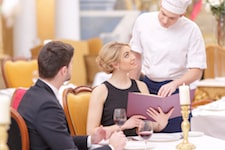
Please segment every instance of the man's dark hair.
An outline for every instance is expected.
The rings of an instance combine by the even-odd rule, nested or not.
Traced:
[[[39,76],[42,78],[53,78],[63,66],[67,66],[68,67],[71,60],[73,56],[74,50],[74,49],[70,44],[64,43],[60,41],[51,41],[41,48],[41,50],[38,57],[38,64]]]

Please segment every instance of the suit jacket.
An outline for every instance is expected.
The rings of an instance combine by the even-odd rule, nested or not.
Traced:
[[[18,110],[25,120],[28,128],[30,141],[30,146],[31,150],[71,150],[84,150],[88,149],[87,146],[87,136],[78,136],[72,137],[69,132],[65,115],[63,109],[52,90],[47,84],[40,80],[38,80],[34,86],[29,89],[23,97],[19,106]],[[112,149],[108,146],[105,146],[98,149],[108,150]]]

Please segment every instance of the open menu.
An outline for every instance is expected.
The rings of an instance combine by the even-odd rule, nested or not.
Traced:
[[[146,117],[150,120],[154,120],[148,116],[147,113],[146,114],[148,108],[151,107],[157,110],[160,106],[163,111],[163,112],[167,113],[170,109],[174,107],[174,110],[170,117],[170,119],[180,116],[181,116],[181,110],[179,94],[174,94],[170,96],[166,97],[161,97],[156,95],[150,94],[146,94],[134,92],[129,92],[128,95],[127,114],[129,118],[130,116],[135,115],[142,115]],[[194,95],[195,89],[191,89],[193,90],[190,90],[190,100],[192,101],[194,97]]]

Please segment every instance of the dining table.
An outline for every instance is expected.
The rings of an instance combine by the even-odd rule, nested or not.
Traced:
[[[15,88],[3,88],[5,89],[0,89],[0,95],[5,95],[9,97],[9,99],[11,99],[15,90]]]
[[[177,145],[183,142],[182,133],[153,133],[152,137],[148,140],[147,145],[147,150],[176,150]],[[190,131],[189,134],[188,140],[190,144],[194,145],[196,150],[215,150],[213,149],[219,150],[223,150],[225,146],[225,140],[224,140],[206,135],[202,132],[198,131]],[[144,150],[145,148],[145,142],[138,136],[135,136],[131,137],[127,137],[127,141],[124,150]],[[91,149],[93,149],[103,144],[107,144],[108,143],[104,141],[104,142],[97,145],[92,146]]]
[[[191,130],[194,130],[204,132],[206,135],[225,140],[225,101],[225,97],[223,97],[219,99],[218,100],[205,105],[199,106],[196,108],[192,110],[191,126]]]

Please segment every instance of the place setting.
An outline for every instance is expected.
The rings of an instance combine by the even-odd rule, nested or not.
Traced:
[[[167,142],[180,140],[182,138],[181,133],[155,133],[151,136],[152,137],[147,140],[150,142]],[[134,136],[132,137],[128,137],[128,139],[135,141],[140,141],[143,139],[139,136]]]
[[[127,145],[126,143],[125,150],[140,149],[145,149],[143,150],[151,149],[154,147],[149,143],[149,139],[152,137],[153,133],[153,126],[151,121],[147,120],[143,120],[139,125],[137,129],[137,134],[140,136],[128,137]]]
[[[149,137],[147,137],[144,139],[145,137],[143,137],[139,134],[138,136],[133,136],[127,137],[128,141],[126,146],[125,149],[126,150],[144,150],[146,146],[147,148],[147,150],[156,149],[157,147],[157,143],[166,142],[171,142],[178,141],[183,138],[181,133],[151,133],[153,134]]]

